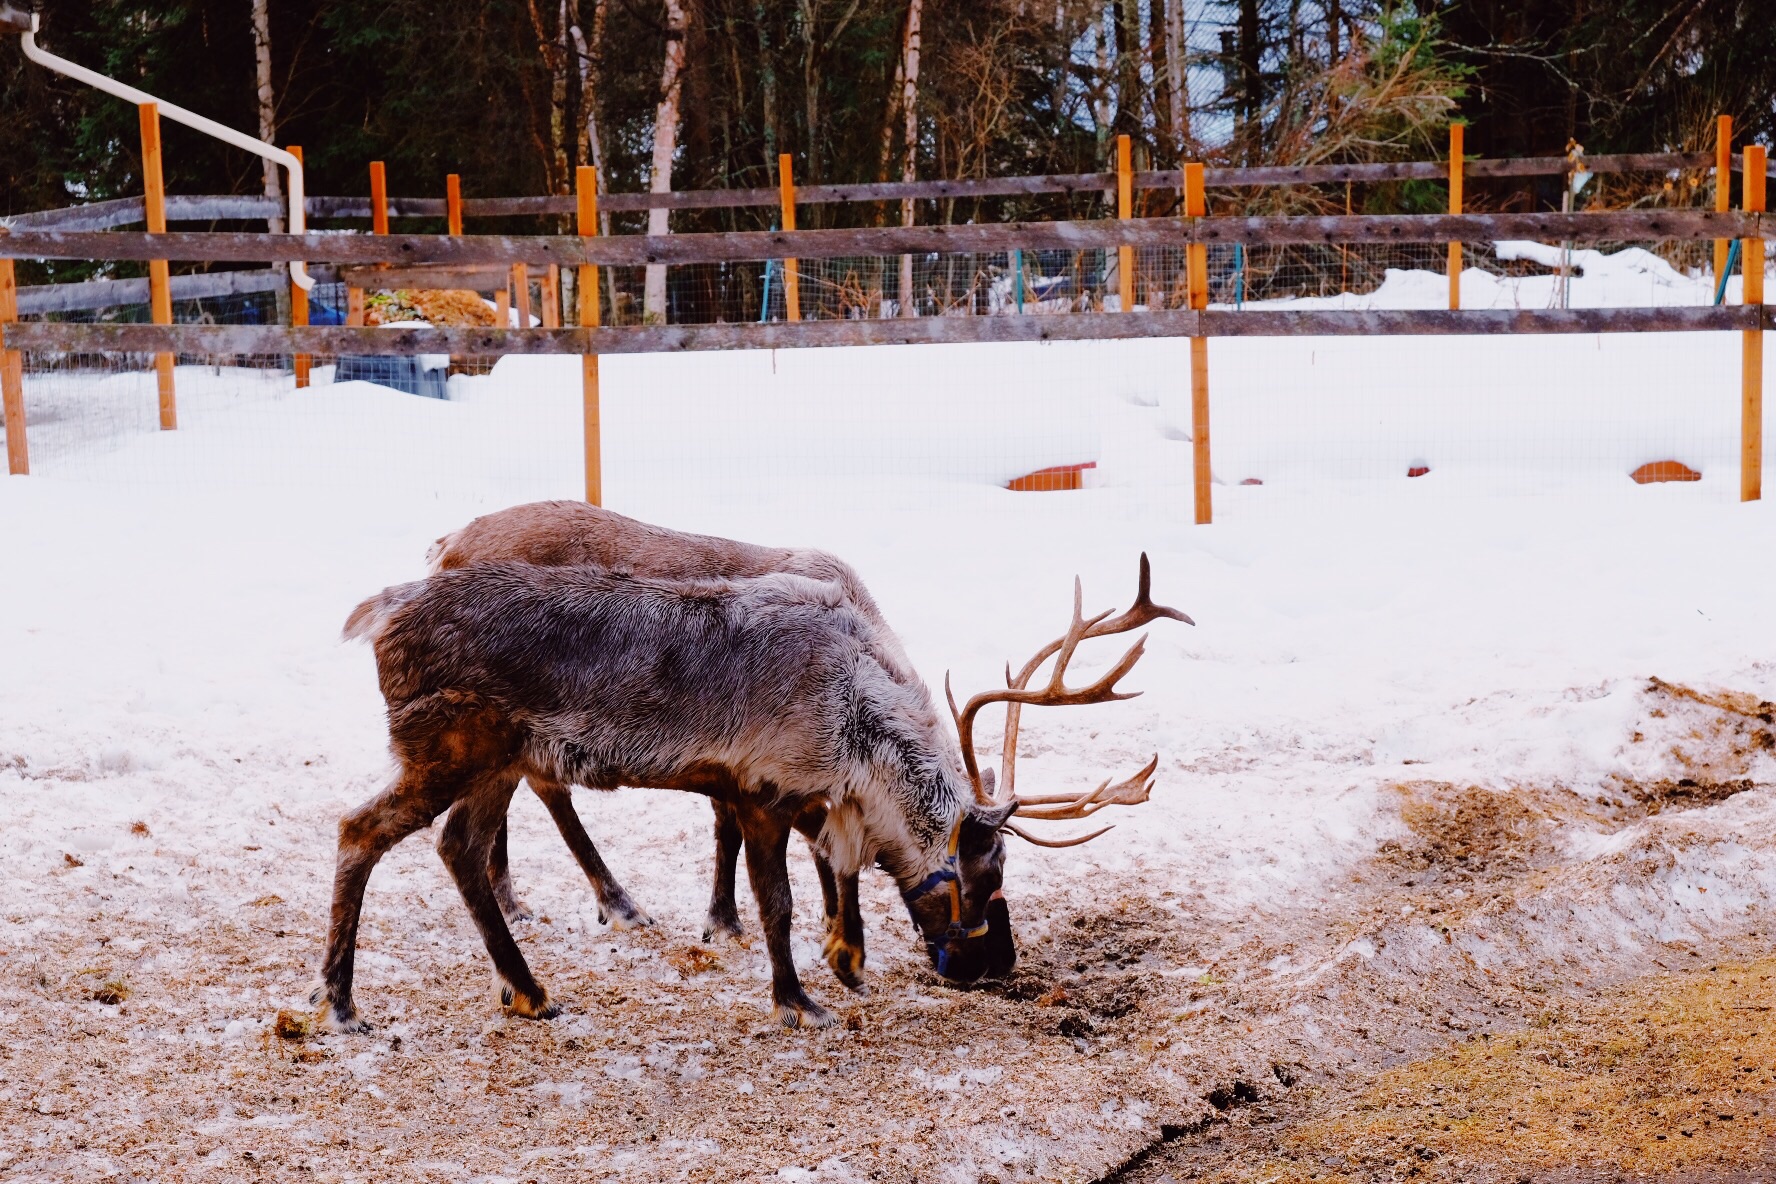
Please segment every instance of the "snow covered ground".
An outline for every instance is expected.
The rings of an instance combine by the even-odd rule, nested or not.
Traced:
[[[380,788],[388,764],[371,655],[336,639],[346,612],[371,590],[420,575],[430,540],[490,508],[579,491],[578,362],[511,358],[439,403],[352,382],[296,392],[254,373],[181,367],[181,430],[80,432],[83,397],[104,392],[112,424],[153,412],[152,380],[44,375],[29,396],[47,409],[39,475],[0,483],[0,954],[0,1102],[11,1109],[0,1169],[23,1177],[231,1178],[253,1163],[336,1178],[626,1178],[941,1179],[1091,1179],[1169,1126],[1194,1121],[1235,1077],[1259,1093],[1497,1020],[1514,989],[1641,974],[1653,959],[1765,934],[1776,881],[1771,705],[1776,696],[1776,510],[1737,501],[1737,340],[1727,336],[1213,343],[1218,523],[1191,525],[1183,343],[941,347],[605,360],[607,504],[676,527],[835,550],[859,568],[929,682],[978,689],[1064,628],[1075,573],[1091,610],[1129,597],[1140,552],[1152,556],[1156,595],[1199,623],[1156,625],[1130,703],[1026,715],[1020,786],[1074,788],[1160,755],[1158,790],[1106,837],[1069,852],[1013,846],[1006,884],[1025,954],[1023,977],[1003,991],[949,992],[920,967],[885,881],[865,880],[872,997],[846,998],[819,963],[815,906],[801,906],[797,955],[813,993],[842,1007],[853,1026],[813,1036],[771,1031],[762,950],[719,950],[713,969],[687,963],[707,897],[707,807],[690,796],[635,790],[579,801],[590,830],[657,928],[611,935],[536,802],[514,806],[514,868],[540,919],[520,936],[542,979],[574,1006],[554,1024],[497,1023],[480,944],[437,860],[416,840],[393,852],[370,885],[357,993],[375,1035],[285,1044],[268,1034],[277,1010],[302,1007],[324,932],[336,817]],[[1495,811],[1530,802],[1545,842],[1495,876],[1484,870]],[[1009,493],[1000,483],[1037,466],[1098,460],[1097,487],[1066,495]],[[1636,486],[1629,470],[1668,457],[1702,470],[1699,483]],[[807,861],[794,860],[798,902],[817,899]]]

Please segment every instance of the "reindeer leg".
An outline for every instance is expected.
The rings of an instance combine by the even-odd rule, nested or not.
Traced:
[[[730,803],[712,799],[715,819],[715,866],[710,906],[703,931],[703,940],[707,942],[720,937],[739,941],[744,931],[738,914],[735,896],[736,871],[743,838],[737,811]]]
[[[509,823],[502,819],[491,848],[488,869],[488,877],[496,899],[509,924],[532,920],[532,913],[516,895],[510,873],[508,853],[508,837]]]
[[[501,1003],[514,1014],[531,1018],[548,1019],[560,1013],[560,1007],[535,980],[506,923],[486,873],[495,836],[505,816],[519,779],[506,771],[481,779],[453,808],[438,841],[438,851],[459,888],[494,963],[499,982]]]
[[[532,789],[548,809],[567,845],[593,886],[599,902],[599,921],[608,923],[613,930],[623,930],[653,925],[652,918],[634,903],[603,861],[573,807],[570,787],[564,783],[531,776],[526,776]]]
[[[339,842],[328,945],[322,972],[322,982],[311,994],[312,1005],[322,1008],[321,1024],[338,1032],[365,1032],[370,1026],[357,1017],[352,996],[355,948],[365,890],[373,868],[385,852],[412,833],[427,826],[449,806],[454,795],[449,786],[430,784],[405,768],[389,788],[344,817],[339,824]]]
[[[790,939],[793,903],[786,865],[786,848],[790,827],[767,811],[750,805],[741,807],[741,820],[750,882],[758,904],[768,952],[772,966],[774,1015],[786,1027],[827,1027],[835,1023],[833,1015],[810,998],[803,989],[795,969]]]
[[[869,991],[860,976],[865,960],[864,936],[858,900],[858,878],[856,874],[839,879],[815,843],[825,822],[825,810],[814,808],[797,819],[795,827],[808,841],[822,890],[825,927],[823,955],[836,976],[850,991],[866,995]]]

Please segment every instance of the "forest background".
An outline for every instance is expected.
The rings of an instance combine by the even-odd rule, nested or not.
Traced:
[[[569,192],[578,165],[593,165],[606,192],[775,185],[779,152],[793,155],[797,183],[1089,172],[1112,167],[1116,135],[1132,137],[1137,167],[1171,168],[1181,159],[1252,165],[1441,158],[1450,121],[1465,122],[1470,155],[1506,156],[1711,149],[1717,114],[1734,116],[1738,141],[1776,134],[1776,25],[1767,0],[874,0],[491,0],[447,6],[433,0],[95,0],[42,5],[44,46],[234,126],[304,148],[311,194],[365,194],[369,160],[386,160],[393,194],[442,195],[446,173],[459,173],[468,197]],[[136,114],[128,106],[30,65],[9,48],[0,52],[0,214],[51,208],[141,192]],[[172,125],[165,127],[167,187],[173,193],[269,192],[280,182],[254,159]],[[1093,194],[924,202],[904,215],[922,223],[1100,214]],[[1437,209],[1441,185],[1363,185],[1354,193],[1244,191],[1244,209],[1351,201],[1358,213]],[[1469,208],[1558,209],[1561,178],[1470,183]],[[673,213],[672,230],[752,229],[771,224],[773,210],[738,208]],[[1611,205],[1697,204],[1706,196],[1657,177],[1607,192]],[[807,206],[802,228],[902,219],[899,205]],[[1153,190],[1142,213],[1169,213],[1176,195]],[[639,215],[617,219],[617,232],[644,229]]]

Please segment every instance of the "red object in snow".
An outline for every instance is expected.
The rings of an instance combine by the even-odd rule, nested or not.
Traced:
[[[1252,477],[1248,477],[1239,483],[1243,486],[1259,486],[1263,485],[1262,479]]]
[[[1420,477],[1429,473],[1430,469],[1425,465],[1417,465],[1409,467],[1406,475],[1410,478]]]
[[[1643,484],[1675,481],[1684,482],[1698,481],[1702,478],[1699,472],[1676,460],[1662,460],[1643,464],[1630,475],[1636,483]]]
[[[1096,469],[1097,461],[1050,467],[1013,479],[1007,483],[1007,488],[1016,491],[1053,491],[1076,490],[1083,488],[1083,470]]]

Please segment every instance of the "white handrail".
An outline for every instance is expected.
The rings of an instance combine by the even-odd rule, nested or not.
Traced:
[[[226,126],[43,50],[35,41],[39,15],[32,13],[30,30],[21,33],[21,48],[28,59],[46,68],[133,103],[155,103],[163,116],[234,146],[271,160],[284,167],[288,176],[289,211],[288,220],[290,234],[302,234],[305,230],[305,199],[302,162],[289,152],[248,136]],[[292,282],[306,292],[315,285],[303,262],[292,262],[289,266]]]

